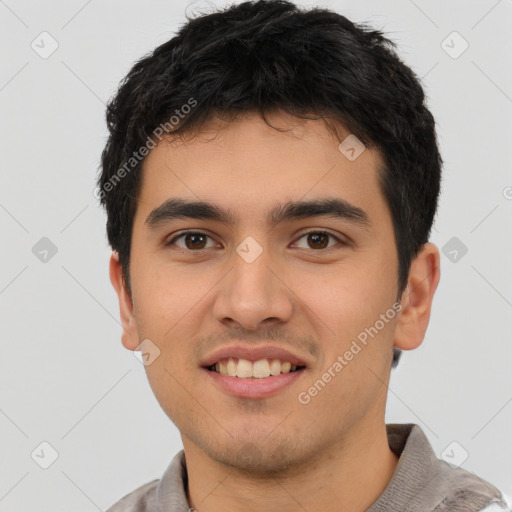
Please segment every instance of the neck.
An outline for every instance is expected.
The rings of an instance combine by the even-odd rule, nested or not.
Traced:
[[[239,512],[241,502],[246,512],[294,512],[298,509],[328,512],[363,512],[381,495],[392,477],[398,462],[397,456],[390,450],[384,423],[372,428],[357,427],[358,432],[351,432],[335,445],[318,454],[313,460],[276,475],[263,477],[259,475],[255,476],[218,462],[209,457],[188,439],[183,437],[188,477],[187,496],[191,507],[198,512]]]

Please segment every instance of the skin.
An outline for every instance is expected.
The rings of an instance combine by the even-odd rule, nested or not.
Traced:
[[[397,300],[398,261],[391,216],[378,182],[379,152],[368,148],[352,162],[338,150],[339,142],[321,121],[301,120],[276,111],[269,119],[272,125],[288,130],[282,133],[268,126],[257,114],[248,113],[234,122],[209,121],[192,140],[170,140],[157,146],[146,158],[133,228],[130,266],[131,295],[125,284],[117,253],[110,260],[111,281],[118,295],[123,328],[122,343],[128,350],[136,350],[142,340],[151,339],[161,353],[146,369],[150,385],[164,411],[180,430],[185,452],[189,481],[186,490],[190,505],[200,512],[244,510],[274,512],[303,510],[364,511],[377,499],[391,479],[398,460],[389,448],[385,425],[385,409],[393,346],[407,351],[421,345],[429,322],[432,300],[440,278],[438,248],[430,243],[424,245],[411,265],[407,290],[400,297],[401,311],[305,406],[296,397],[310,388],[365,329],[373,325]],[[302,356],[310,365],[293,384],[271,397],[260,399],[237,398],[220,390],[210,382],[199,364],[215,349],[238,341],[244,344],[273,344]],[[368,229],[352,221],[325,216],[288,221],[273,227],[266,223],[267,212],[279,202],[339,197],[364,210],[372,223]],[[172,197],[208,201],[232,210],[238,218],[233,227],[211,220],[181,219],[164,222],[152,229],[145,222],[150,212]],[[247,263],[235,249],[249,235],[259,243],[263,252],[253,263]],[[187,229],[204,232],[199,249],[183,237],[170,246],[163,244]],[[327,231],[348,245],[329,237],[323,246],[303,233]],[[340,141],[349,133],[339,124]]]

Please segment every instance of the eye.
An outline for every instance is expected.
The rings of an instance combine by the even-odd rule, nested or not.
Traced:
[[[202,232],[194,231],[185,231],[172,238],[172,239],[164,244],[167,246],[176,245],[177,248],[183,251],[198,251],[218,246],[209,235]],[[338,237],[328,232],[322,231],[310,231],[302,235],[298,240],[306,239],[307,246],[298,247],[302,249],[315,249],[320,250],[329,249],[337,244],[335,243],[329,244],[329,240],[339,243],[343,246],[349,245]],[[212,243],[208,247],[208,240]],[[297,242],[295,242],[294,247],[297,247]]]
[[[329,238],[333,239],[343,245],[347,245],[347,243],[332,234],[328,232],[322,231],[311,231],[303,234],[299,239],[300,240],[306,237],[306,242],[310,247],[298,247],[303,248],[324,249],[333,247],[330,245],[329,247],[328,242]]]
[[[207,240],[208,239],[212,240],[210,236],[206,235],[205,233],[193,231],[186,231],[176,236],[164,245],[169,246],[175,244],[180,249],[187,251],[194,251],[201,250],[207,248],[211,248],[206,246]],[[179,239],[183,239],[184,246],[176,243]]]

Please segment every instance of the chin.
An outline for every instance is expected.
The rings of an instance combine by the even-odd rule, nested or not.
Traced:
[[[286,440],[282,442],[279,440],[265,438],[259,441],[247,441],[231,442],[230,445],[216,450],[205,450],[209,457],[240,472],[244,472],[251,475],[252,478],[259,476],[266,477],[276,474],[280,474],[302,462],[301,452],[298,448],[297,443]]]

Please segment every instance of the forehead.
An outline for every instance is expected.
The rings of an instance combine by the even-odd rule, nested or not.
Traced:
[[[269,118],[270,126],[255,112],[230,122],[216,120],[209,122],[190,137],[163,140],[150,153],[144,162],[136,217],[147,213],[173,196],[196,201],[208,201],[237,211],[243,216],[244,212],[260,216],[262,221],[270,219],[268,212],[269,203],[274,207],[285,199],[294,201],[320,199],[337,196],[355,205],[362,206],[372,215],[379,215],[379,209],[387,209],[380,189],[378,170],[382,163],[378,150],[358,145],[358,140],[341,124],[336,125],[338,136],[330,130],[322,120],[302,120],[286,114],[276,114]]]

